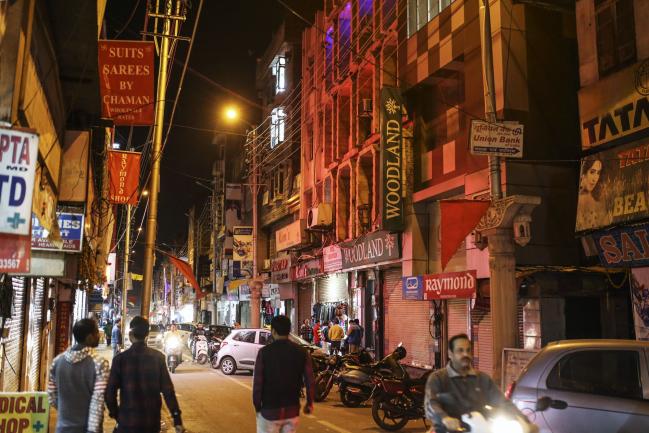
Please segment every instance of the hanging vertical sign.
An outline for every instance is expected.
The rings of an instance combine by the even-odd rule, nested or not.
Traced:
[[[234,261],[253,261],[253,227],[247,226],[234,226],[233,231],[234,242],[233,249],[233,257]]]
[[[402,124],[402,108],[403,102],[400,89],[392,87],[383,87],[381,91],[381,107],[380,111],[381,137],[381,170],[382,190],[381,203],[382,216],[381,221],[382,229],[390,231],[403,231],[404,217],[403,194],[403,165],[402,161],[403,149]]]
[[[108,153],[109,179],[109,201],[114,204],[127,204],[136,205],[138,201],[138,190],[140,171],[140,164],[141,154],[136,152],[110,151]]]
[[[38,147],[38,136],[32,133],[0,128],[0,233],[5,233],[21,235],[30,235],[30,227],[35,175]]]
[[[116,126],[127,125],[152,125],[154,121],[154,55],[155,51],[153,42],[147,41],[99,40],[98,45],[100,84],[103,117],[113,119]]]

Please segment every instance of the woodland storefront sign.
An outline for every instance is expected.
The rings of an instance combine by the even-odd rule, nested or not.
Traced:
[[[366,265],[398,259],[400,255],[399,241],[398,235],[387,231],[378,231],[369,234],[345,244],[339,244],[342,252],[342,269],[348,269]]]
[[[403,166],[402,162],[403,148],[402,125],[402,109],[403,101],[399,88],[383,87],[381,93],[381,145],[382,213],[382,228],[391,231],[403,231],[404,217],[403,194]]]

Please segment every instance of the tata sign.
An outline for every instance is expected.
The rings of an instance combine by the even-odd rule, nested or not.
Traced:
[[[63,245],[61,249],[52,244],[47,238],[46,230],[40,225],[37,217],[32,214],[32,229],[31,246],[33,250],[51,250],[69,252],[80,252],[82,248],[84,221],[84,215],[80,214],[63,212],[57,212],[58,221],[61,237],[63,241]]]
[[[30,226],[35,173],[38,148],[38,138],[35,134],[0,128],[0,233],[30,235]]]
[[[649,266],[649,224],[646,224],[637,226],[612,230],[604,232],[594,233],[593,235],[602,265],[606,267],[642,267]]]

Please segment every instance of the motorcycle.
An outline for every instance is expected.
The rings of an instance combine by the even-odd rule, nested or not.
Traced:
[[[347,407],[354,408],[373,398],[376,394],[381,378],[386,377],[401,379],[409,377],[407,373],[399,361],[406,356],[406,350],[400,343],[394,351],[377,363],[366,365],[347,365],[345,371],[341,372],[338,378],[339,389],[341,402]]]
[[[195,355],[194,357],[196,361],[200,364],[204,364],[208,361],[209,357],[209,349],[208,342],[206,336],[202,335],[198,335],[195,339],[194,344]]]
[[[405,426],[409,420],[422,419],[426,422],[424,409],[425,389],[426,380],[431,372],[428,372],[421,377],[413,380],[408,377],[398,379],[382,377],[377,379],[377,387],[372,406],[372,416],[376,424],[384,430],[393,431],[399,430]]]
[[[178,365],[182,363],[182,344],[179,337],[172,335],[165,340],[164,347],[166,358],[167,366],[169,370],[173,375]]]
[[[345,370],[354,366],[366,365],[372,362],[373,359],[367,351],[364,350],[357,353],[343,355],[345,356],[333,355],[329,356],[326,360],[326,366],[317,375],[315,381],[315,401],[320,402],[325,400],[333,386],[338,380],[340,373]]]
[[[532,423],[523,415],[514,411],[489,406],[485,406],[479,410],[468,411],[462,414],[460,420],[460,429],[454,432],[491,433],[538,433],[538,427]],[[446,405],[453,405],[457,406],[458,402],[452,394],[448,393],[440,393],[437,395],[440,402]],[[541,398],[537,403],[536,411],[540,412],[548,408],[543,408],[544,398]]]
[[[218,358],[218,353],[220,349],[222,342],[220,338],[212,336],[208,344],[209,354],[210,359],[212,368],[216,369],[220,368],[217,362]]]

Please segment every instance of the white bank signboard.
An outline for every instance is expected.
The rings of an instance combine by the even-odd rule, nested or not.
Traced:
[[[480,120],[473,120],[471,124],[470,149],[473,155],[501,156],[502,157],[519,158],[523,158],[523,125],[517,122],[505,122],[491,123]]]
[[[10,129],[0,128],[0,233],[7,233],[19,235],[29,235],[31,218],[33,190],[38,148],[38,136],[32,133],[18,131]]]

